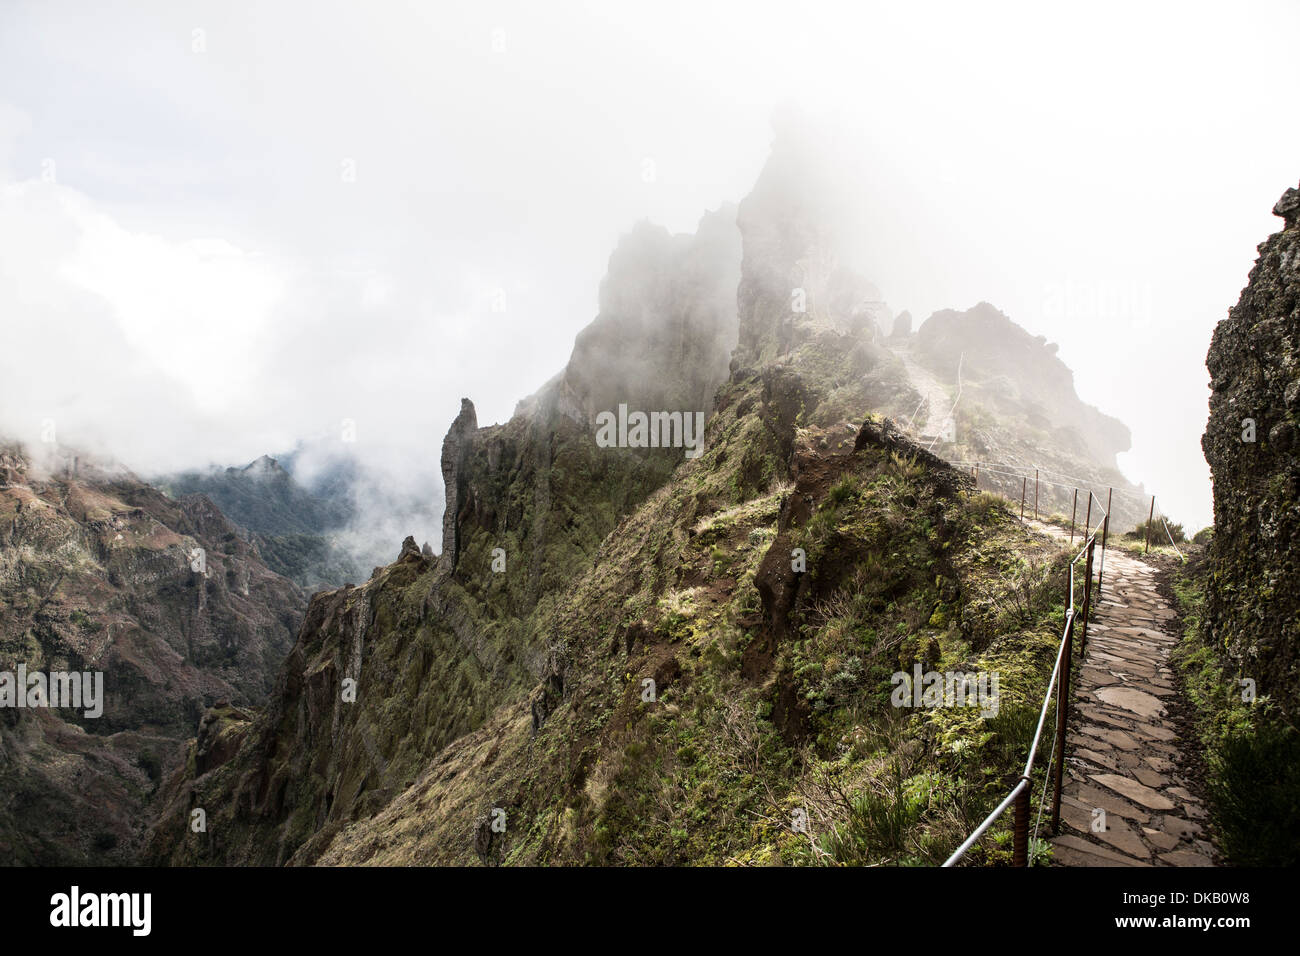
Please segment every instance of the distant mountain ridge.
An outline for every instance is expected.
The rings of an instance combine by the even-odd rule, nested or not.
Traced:
[[[206,472],[192,470],[158,480],[164,488],[175,495],[207,494],[231,520],[251,531],[267,534],[319,534],[342,527],[352,516],[353,510],[345,494],[323,495],[304,487],[276,458],[265,455],[242,467],[213,468]]]
[[[318,590],[365,578],[369,572],[333,540],[333,533],[344,530],[357,514],[350,494],[356,471],[343,462],[318,478],[310,487],[298,481],[292,472],[297,452],[278,459],[266,454],[242,467],[213,468],[206,472],[190,471],[157,479],[158,484],[174,496],[201,494],[208,496],[230,520],[250,532],[268,566],[309,590]]]

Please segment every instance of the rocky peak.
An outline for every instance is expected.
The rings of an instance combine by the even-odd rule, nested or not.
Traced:
[[[741,252],[735,205],[727,203],[703,216],[694,234],[672,234],[662,227],[643,220],[621,239],[610,257],[607,272],[600,285],[598,316],[578,334],[566,369],[542,391],[551,410],[586,425],[601,411],[614,410],[621,402],[634,409],[710,411],[717,387],[726,379],[729,360],[737,339],[736,287],[739,280]]]
[[[887,325],[890,316],[877,287],[840,260],[844,237],[840,228],[841,209],[830,187],[823,161],[824,138],[794,115],[777,116],[772,151],[751,193],[740,203],[737,220],[745,243],[737,300],[740,315],[739,342],[733,367],[757,366],[790,352],[825,328],[875,339],[879,328]]]
[[[1072,370],[1057,355],[1059,346],[1027,331],[990,303],[982,302],[967,310],[942,310],[927,318],[916,334],[916,354],[948,382],[956,382],[958,363],[962,364],[964,384],[974,387],[996,410],[1028,415],[1031,425],[1073,431],[1082,443],[1082,453],[1110,471],[1117,471],[1116,455],[1131,448],[1131,433],[1122,422],[1083,402],[1076,394]]]
[[[271,478],[283,476],[287,478],[288,474],[279,464],[275,458],[264,454],[249,464],[240,468],[227,469],[229,473],[255,478]]]
[[[611,498],[617,510],[628,506],[664,478],[683,457],[681,448],[649,450],[656,462],[647,468],[644,455],[611,454],[596,448],[593,422],[600,412],[616,412],[620,405],[644,412],[711,413],[716,390],[726,381],[729,360],[737,338],[736,288],[740,272],[740,240],[734,204],[725,204],[703,215],[695,233],[674,234],[645,220],[635,225],[617,244],[600,287],[598,316],[578,334],[567,366],[534,395],[519,402],[510,423],[477,429],[472,402],[466,400],[444,443],[442,464],[446,498],[440,567],[455,570],[471,525],[497,536],[506,533],[543,535],[553,509],[566,513],[577,504],[563,500],[571,490],[585,497],[591,489],[554,487],[555,475],[579,475],[620,488]],[[551,472],[555,458],[569,459],[559,472]],[[529,572],[536,579],[546,575],[536,563]],[[579,537],[597,533],[584,525]]]

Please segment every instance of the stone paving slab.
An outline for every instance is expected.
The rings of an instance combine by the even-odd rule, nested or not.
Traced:
[[[1183,748],[1196,744],[1181,739],[1167,707],[1175,688],[1169,656],[1178,639],[1164,630],[1177,616],[1156,590],[1154,569],[1129,553],[1108,549],[1105,559],[1102,600],[1094,602],[1083,665],[1074,683],[1066,750],[1066,781],[1063,788],[1061,833],[1053,841],[1055,863],[1070,866],[1212,866],[1216,855],[1199,821],[1208,815],[1181,772]],[[1060,529],[1038,524],[1039,529],[1061,538]]]

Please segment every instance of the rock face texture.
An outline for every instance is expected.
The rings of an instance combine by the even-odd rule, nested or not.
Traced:
[[[884,359],[879,350],[868,348],[879,336],[880,326],[889,321],[879,288],[840,261],[833,199],[821,190],[815,145],[794,131],[788,135],[778,135],[770,157],[751,193],[740,205],[737,220],[746,242],[737,299],[741,320],[738,348],[733,362],[740,366],[757,366],[788,355],[806,342],[819,340],[861,350],[856,357],[857,373],[867,374]]]
[[[1300,190],[1290,188],[1273,208],[1285,226],[1258,247],[1259,255],[1237,304],[1215,330],[1207,359],[1211,380],[1210,418],[1201,443],[1214,483],[1215,535],[1208,551],[1212,574],[1205,607],[1209,644],[1224,648],[1242,676],[1256,679],[1259,692],[1274,696],[1293,717],[1300,708],[1300,532],[1300,328]]]
[[[475,408],[469,398],[462,398],[461,409],[443,442],[441,463],[445,492],[445,509],[443,521],[443,537],[440,563],[448,572],[454,569],[458,554],[457,524],[467,489],[466,463],[472,450],[472,444],[478,427]]]
[[[600,287],[599,316],[576,337],[574,349],[562,377],[563,387],[586,422],[623,401],[634,409],[710,411],[716,390],[726,378],[729,359],[737,337],[735,295],[741,257],[735,205],[726,204],[702,217],[695,234],[671,235],[667,230],[643,221],[621,240],[609,261],[608,272]]]
[[[294,585],[265,566],[253,544],[203,495],[171,499],[125,472],[99,470],[82,458],[66,457],[39,465],[17,445],[0,449],[0,613],[0,671],[100,671],[104,681],[103,715],[88,719],[78,709],[0,709],[0,858],[24,864],[133,863],[145,817],[143,810],[158,780],[177,765],[204,709],[218,703],[262,703],[303,614],[306,599]]]
[[[934,314],[917,331],[917,350],[935,367],[953,372],[964,355],[963,370],[972,378],[979,377],[1002,388],[990,388],[989,403],[1000,411],[1031,415],[1051,427],[1073,431],[1078,456],[1090,458],[1114,469],[1117,454],[1131,449],[1131,436],[1125,424],[1081,401],[1074,390],[1073,373],[1057,355],[1058,347],[1030,334],[989,303],[981,303],[963,312],[948,309]]]

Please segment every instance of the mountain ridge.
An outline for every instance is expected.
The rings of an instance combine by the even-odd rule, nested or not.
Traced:
[[[967,593],[977,579],[1044,549],[997,507],[972,494],[970,480],[909,439],[885,417],[904,417],[917,398],[901,362],[882,342],[869,282],[837,262],[803,202],[798,165],[781,148],[736,214],[743,247],[738,273],[729,266],[727,230],[702,230],[691,240],[640,227],[612,258],[598,318],[578,337],[569,366],[504,424],[481,427],[467,398],[442,447],[446,501],[442,554],[434,561],[408,541],[397,560],[362,585],[316,595],[266,715],[226,723],[225,760],[169,780],[167,808],[151,832],[147,859],[156,863],[520,862],[649,859],[647,842],[664,834],[637,828],[608,787],[619,773],[642,774],[625,742],[670,758],[647,734],[695,687],[718,687],[726,706],[754,711],[742,724],[791,782],[810,770],[799,748],[823,748],[845,700],[867,705],[869,693],[812,679],[802,644],[841,641],[817,624],[824,602],[841,600],[856,566],[881,562],[880,548],[906,547],[859,612],[864,636],[897,604],[910,633],[881,644],[875,668],[998,653],[1026,675],[1017,708],[1028,705],[1051,629],[998,634],[986,603]],[[711,393],[703,455],[691,460],[679,449],[599,448],[593,440],[590,413],[619,402],[634,408],[681,408]],[[193,840],[185,823],[195,806],[207,810],[215,836]],[[663,692],[661,717],[634,705],[644,679]],[[616,372],[638,366],[687,372],[666,382]],[[788,855],[796,849],[768,834],[747,853]],[[526,823],[503,839],[491,821],[502,808]],[[710,724],[696,711],[688,733],[698,750]],[[982,527],[996,544],[987,555],[973,549],[970,536]],[[759,796],[747,786],[730,794],[738,813]],[[693,359],[683,365],[678,345],[692,328]],[[795,547],[805,550],[809,571],[791,567]],[[342,697],[347,679],[358,680],[355,703]],[[678,258],[694,242],[715,251]],[[602,842],[617,818],[620,843]],[[993,737],[1006,744],[1016,733],[1007,725]],[[602,772],[606,790],[589,791]]]

